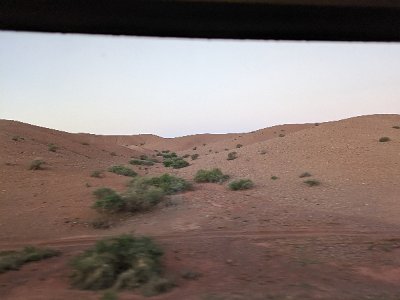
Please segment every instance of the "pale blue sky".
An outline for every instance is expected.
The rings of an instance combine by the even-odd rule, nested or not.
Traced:
[[[0,32],[0,119],[11,119],[70,132],[87,132],[101,134],[127,134],[152,133],[167,137],[207,132],[211,133],[244,132],[279,124],[329,121],[358,115],[380,113],[400,113],[400,44],[249,41],[174,39]]]

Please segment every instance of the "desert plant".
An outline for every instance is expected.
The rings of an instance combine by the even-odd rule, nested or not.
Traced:
[[[48,150],[52,152],[56,152],[58,148],[55,144],[49,144],[48,146]]]
[[[132,177],[137,176],[137,173],[131,169],[121,165],[116,165],[109,168],[108,171],[119,175],[128,176]]]
[[[140,157],[140,160],[148,160],[148,156],[146,155],[140,155],[139,159]]]
[[[305,172],[301,174],[300,173],[299,178],[311,177],[313,175],[309,174],[311,173]]]
[[[152,281],[161,278],[162,266],[160,260],[164,252],[148,237],[136,237],[128,235],[122,235],[117,237],[100,240],[94,246],[72,260],[71,265],[74,271],[71,277],[73,286],[83,289],[96,290],[104,289],[112,287],[116,290],[126,288],[141,288],[148,284]]]
[[[271,176],[271,180],[276,180],[280,178],[276,176]]]
[[[166,152],[168,153],[163,153],[163,155],[162,155],[164,159],[169,159],[176,158],[178,157],[176,153],[174,152]]]
[[[281,137],[285,137],[285,134],[280,133],[278,136]]]
[[[98,170],[96,170],[92,172],[90,176],[96,178],[102,178],[103,176],[103,175],[102,171]]]
[[[193,151],[197,150],[197,147],[193,147],[192,149]]]
[[[388,137],[381,137],[379,140],[379,142],[389,142],[391,139]]]
[[[264,155],[268,152],[265,150],[261,150],[260,153],[262,155]]]
[[[191,155],[191,159],[194,160],[196,160],[199,156],[200,155],[196,153],[196,154]]]
[[[44,248],[38,248],[29,246],[20,251],[6,251],[0,252],[0,273],[2,273],[11,270],[17,270],[24,264],[30,262],[37,261],[59,255],[60,253],[55,250]]]
[[[237,190],[244,190],[252,188],[254,185],[254,183],[249,179],[239,179],[241,180],[236,180],[229,183],[229,189],[236,191]]]
[[[221,170],[217,168],[215,168],[211,170],[198,170],[194,178],[195,181],[201,183],[207,182],[214,183],[221,183],[229,179],[229,175],[227,175],[223,174]]]
[[[151,186],[161,188],[164,193],[168,195],[173,194],[187,190],[191,189],[191,184],[182,178],[181,178],[167,174],[162,175],[157,177],[143,177],[132,180],[131,185],[136,187],[143,186]]]
[[[317,186],[321,184],[320,183],[318,180],[312,179],[308,179],[310,180],[305,180],[304,183],[311,187],[313,186]]]
[[[13,136],[12,139],[14,141],[18,141],[16,142],[23,140],[24,140],[24,138],[19,136]]]
[[[237,152],[230,152],[229,154],[228,152],[228,156],[227,160],[233,160],[237,158]]]
[[[395,129],[400,129],[400,126],[396,126],[398,125],[391,127]]]
[[[182,158],[186,158],[190,157],[190,154],[186,154],[182,156]]]
[[[162,189],[152,186],[140,185],[142,186],[135,186],[127,191],[123,196],[124,205],[124,210],[134,212],[146,211],[150,209],[154,206],[158,204],[164,197],[164,193]]]
[[[43,164],[44,164],[46,163],[42,160],[38,159],[32,161],[29,167],[30,170],[39,170],[43,169]]]
[[[88,146],[89,146],[89,143],[87,142],[81,142],[81,145]]]
[[[110,152],[110,155],[112,156],[116,156],[118,155],[114,152]]]
[[[244,146],[242,144],[238,144],[237,143],[236,148],[240,148]]]
[[[141,165],[150,166],[154,165],[154,162],[149,160],[135,159],[132,160],[128,162],[133,165]]]
[[[100,300],[118,300],[118,296],[116,292],[112,290],[109,290],[105,292],[102,296]]]
[[[93,208],[97,209],[97,210],[106,212],[113,213],[121,211],[125,209],[125,202],[120,195],[113,190],[108,188],[100,188],[93,192],[94,196],[95,195],[98,200],[94,203]]]
[[[182,158],[178,157],[172,157],[174,158],[170,158],[164,159],[163,163],[165,167],[171,167],[175,169],[177,169],[185,167],[189,165],[189,163]]]

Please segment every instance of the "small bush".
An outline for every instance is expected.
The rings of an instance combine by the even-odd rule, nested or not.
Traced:
[[[190,157],[190,154],[186,154],[182,156],[182,158],[186,158]]]
[[[88,146],[89,146],[89,143],[87,142],[82,142],[81,145]]]
[[[49,144],[48,146],[48,150],[52,152],[56,152],[58,148],[55,144]]]
[[[242,144],[238,144],[237,143],[236,148],[240,148],[244,146]]]
[[[102,240],[97,242],[94,246],[72,260],[71,265],[74,271],[71,277],[73,286],[82,289],[95,290],[106,289],[112,287],[117,290],[127,288],[133,289],[137,288],[141,288],[153,281],[161,279],[162,264],[160,260],[164,252],[148,237],[137,237],[126,235],[121,236]]]
[[[194,160],[196,160],[199,156],[200,155],[196,153],[196,154],[191,155],[191,159]]]
[[[271,176],[271,180],[276,180],[280,178],[276,176]]]
[[[93,192],[93,193],[96,197],[98,200],[94,203],[93,208],[102,211],[113,213],[121,211],[125,209],[125,202],[120,195],[113,190],[108,188],[100,188]]]
[[[120,175],[133,177],[137,176],[137,173],[131,169],[121,165],[116,165],[111,167],[107,170],[110,172]]]
[[[129,189],[123,196],[124,205],[124,210],[134,212],[146,211],[150,209],[154,206],[158,204],[163,198],[164,194],[161,188],[159,188],[152,186],[135,186]]]
[[[264,155],[268,152],[265,150],[261,150],[260,153],[262,155]]]
[[[321,184],[320,183],[318,180],[312,179],[308,179],[310,180],[305,180],[304,183],[311,187],[313,186],[317,186]]]
[[[172,157],[174,158],[170,158],[164,159],[163,163],[165,167],[171,167],[175,169],[183,168],[184,167],[189,166],[189,163],[182,158],[178,157]]]
[[[191,188],[191,184],[182,178],[176,177],[168,174],[164,174],[157,177],[145,177],[134,179],[131,183],[131,185],[138,187],[143,185],[147,186],[151,186],[161,188],[164,193],[168,195],[188,190]]]
[[[96,229],[109,229],[114,224],[109,220],[102,219],[98,219],[96,220],[95,220],[90,223],[93,228]]]
[[[396,129],[400,129],[400,126],[393,126],[392,128]]]
[[[194,178],[195,181],[201,183],[207,182],[214,183],[221,183],[229,179],[229,175],[227,175],[223,174],[221,170],[217,168],[215,168],[211,170],[198,170]]]
[[[233,160],[237,158],[237,152],[230,152],[229,154],[228,152],[228,156],[227,160]]]
[[[379,140],[379,142],[389,142],[391,139],[388,137],[381,137]]]
[[[162,150],[162,153],[169,153],[171,151],[167,150]]]
[[[140,155],[140,160],[148,160],[148,156],[146,155]]]
[[[14,141],[18,141],[16,142],[24,140],[24,138],[19,136],[13,136],[12,139]]]
[[[112,156],[116,156],[118,155],[114,152],[110,152],[110,155]]]
[[[90,176],[96,178],[102,178],[103,176],[103,175],[102,171],[98,170],[96,170],[92,172]]]
[[[252,188],[254,185],[254,183],[249,179],[239,179],[241,180],[236,180],[231,182],[229,185],[229,189],[236,191],[237,190],[244,190]]]
[[[43,164],[44,164],[46,163],[42,160],[38,159],[34,160],[33,160],[30,165],[29,169],[32,170],[39,170],[43,169]]]
[[[193,149],[193,151],[197,150],[197,147],[193,147],[192,151]]]
[[[42,260],[48,258],[59,255],[59,252],[51,249],[45,249],[37,248],[30,246],[20,251],[6,251],[0,252],[0,274],[10,270],[17,270],[24,264],[30,262]]]
[[[176,158],[178,157],[176,153],[174,152],[170,153],[170,152],[166,153],[163,153],[163,158],[166,159],[171,159]]]
[[[277,136],[281,137],[285,137],[285,134],[282,134],[282,133]]]
[[[313,175],[309,174],[311,173],[305,172],[301,174],[300,173],[299,178],[311,177]]]
[[[138,165],[153,166],[154,164],[154,162],[149,160],[135,159],[134,159],[129,162],[129,163],[133,165]]]

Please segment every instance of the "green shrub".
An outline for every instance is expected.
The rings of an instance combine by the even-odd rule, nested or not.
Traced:
[[[160,262],[163,252],[149,237],[136,237],[128,235],[120,235],[122,236],[100,240],[94,246],[72,260],[71,265],[74,271],[71,277],[73,286],[82,289],[95,290],[106,289],[112,287],[116,290],[127,288],[132,289],[141,288],[148,284],[152,281],[161,279],[162,266]]]
[[[46,163],[42,160],[38,159],[35,160],[33,160],[30,165],[29,169],[32,170],[39,170],[43,169],[43,166],[42,165]]]
[[[240,148],[244,146],[242,144],[238,144],[237,143],[236,148]]]
[[[149,160],[135,159],[134,159],[129,162],[129,163],[133,165],[141,165],[150,166],[154,165],[154,162]]]
[[[96,196],[98,200],[94,203],[93,208],[97,209],[98,210],[106,212],[115,213],[124,210],[126,206],[126,204],[124,200],[121,196],[111,189],[107,188],[102,188],[95,191],[94,190],[94,195]]]
[[[118,300],[118,296],[116,292],[111,290],[107,291],[102,295],[102,296],[100,300]]]
[[[191,184],[182,178],[176,177],[168,174],[164,174],[157,177],[145,177],[134,179],[131,184],[138,187],[143,185],[147,186],[151,186],[161,188],[164,193],[168,195],[173,194],[191,189]]]
[[[317,186],[321,184],[320,183],[318,180],[312,179],[308,179],[310,180],[305,180],[304,183],[311,187],[313,186]]]
[[[201,183],[207,182],[214,183],[221,183],[229,179],[229,175],[227,175],[223,174],[221,170],[217,168],[215,168],[211,170],[198,170],[194,178],[195,181]]]
[[[178,157],[172,157],[174,158],[170,158],[164,159],[163,163],[165,167],[171,167],[175,169],[183,168],[184,167],[189,166],[189,163],[182,158]]]
[[[313,175],[309,174],[311,173],[305,172],[301,174],[300,173],[299,178],[311,177]]]
[[[52,152],[56,152],[58,148],[55,144],[49,144],[48,146],[48,150]]]
[[[271,180],[276,180],[280,178],[276,176],[271,176]]]
[[[174,152],[170,153],[170,152],[166,153],[163,153],[162,155],[164,159],[171,159],[176,158],[178,157],[176,153]]]
[[[236,180],[231,182],[229,185],[229,189],[236,191],[237,190],[244,190],[252,188],[254,186],[253,182],[249,179],[239,179],[241,180]]]
[[[43,249],[30,246],[20,251],[6,251],[0,252],[0,274],[10,270],[17,270],[24,264],[30,262],[42,260],[48,258],[61,254],[57,251],[50,249],[43,248]]]
[[[96,170],[92,172],[90,176],[96,178],[102,178],[103,176],[103,175],[102,171],[98,170]]]
[[[230,152],[229,154],[228,152],[228,156],[227,160],[233,160],[237,158],[237,152]]]
[[[379,142],[389,142],[391,139],[388,137],[381,137],[379,140]]]
[[[191,159],[194,160],[196,160],[199,156],[200,155],[196,153],[196,154],[191,155]]]
[[[132,177],[137,176],[137,173],[131,169],[121,165],[116,165],[111,167],[107,170],[110,172],[115,173],[119,175],[128,176]]]
[[[124,210],[128,211],[133,212],[147,211],[148,210],[159,203],[163,199],[164,195],[162,189],[152,186],[147,186],[141,185],[143,186],[135,186],[127,191],[123,196],[124,205]]]
[[[19,136],[13,136],[12,139],[14,141],[18,141],[16,142],[24,140],[24,138]]]

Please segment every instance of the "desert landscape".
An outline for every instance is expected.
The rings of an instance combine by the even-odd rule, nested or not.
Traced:
[[[9,299],[180,299],[219,300],[236,299],[400,299],[400,115],[368,115],[330,122],[274,126],[247,133],[203,134],[166,139],[155,135],[112,136],[68,133],[10,120],[0,120],[0,252],[0,262],[12,250],[20,250],[27,246],[57,250],[57,255],[38,261],[28,263],[0,273],[0,299]],[[148,236],[164,253],[160,259],[163,278],[167,278],[155,293],[144,293],[138,288],[105,289],[99,288],[81,288],[71,285],[72,260],[103,238],[116,237],[121,235]],[[155,178],[176,181],[180,185],[165,188]],[[141,198],[142,186],[153,198]],[[152,185],[145,180],[153,177]],[[84,281],[77,279],[77,286]]]

